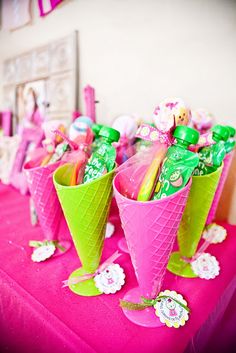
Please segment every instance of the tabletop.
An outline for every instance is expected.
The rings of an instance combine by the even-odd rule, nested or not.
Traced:
[[[163,327],[157,328],[143,328],[132,323],[124,316],[119,304],[119,299],[124,297],[126,292],[137,285],[129,254],[123,254],[117,261],[124,269],[126,276],[126,284],[120,291],[112,295],[103,295],[95,297],[83,297],[75,295],[67,288],[62,288],[62,281],[66,279],[72,271],[80,266],[80,261],[74,247],[62,256],[54,257],[43,263],[32,263],[30,256],[32,251],[28,244],[29,240],[42,240],[43,236],[39,226],[33,227],[30,222],[29,207],[29,197],[20,195],[18,191],[11,187],[0,184],[0,291],[0,342],[1,352],[50,352],[54,350],[58,353],[66,352],[93,353],[120,353],[125,351],[131,353],[156,353],[183,352],[190,341],[211,314],[226,290],[234,285],[235,277],[235,268],[232,264],[235,254],[236,237],[234,235],[236,227],[224,223],[228,233],[226,240],[221,244],[209,246],[208,252],[217,257],[221,268],[220,275],[213,280],[189,279],[178,277],[167,271],[164,280],[163,289],[175,290],[183,295],[188,302],[191,312],[190,318],[184,327],[179,329]],[[106,259],[117,250],[117,244],[123,235],[116,206],[113,202],[110,218],[116,229],[115,234],[105,242],[102,260]],[[64,228],[59,232],[67,232]]]

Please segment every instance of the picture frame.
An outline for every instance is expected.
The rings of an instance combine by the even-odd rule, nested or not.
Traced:
[[[27,159],[27,154],[33,150],[39,147],[44,137],[43,130],[39,129],[32,129],[24,129],[22,133],[21,141],[20,141],[11,173],[10,180],[11,185],[20,190],[20,193],[23,195],[27,194],[28,190],[28,186],[27,183],[26,178],[23,172],[23,166]]]
[[[37,105],[38,111],[36,115],[35,110],[33,117],[25,121],[35,124],[38,120],[37,116],[39,112],[43,120],[66,119],[70,123],[72,119],[72,113],[78,109],[78,31],[73,31],[72,33],[47,44],[32,49],[17,56],[6,59],[3,63],[3,106],[3,110],[11,110],[13,114],[13,127],[14,133],[21,130],[22,126],[20,123],[25,115],[25,105],[33,99],[27,94],[27,90],[31,92]],[[22,124],[25,128],[32,128],[32,126]]]
[[[19,135],[16,135],[12,136],[1,136],[0,139],[0,179],[3,184],[8,185],[10,184],[10,179],[11,173],[15,159],[18,148],[19,147],[20,137]]]

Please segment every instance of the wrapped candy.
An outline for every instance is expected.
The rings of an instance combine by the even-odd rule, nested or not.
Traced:
[[[213,126],[215,122],[215,119],[213,115],[204,109],[200,109],[192,111],[192,126],[202,134],[204,134],[208,132]]]
[[[79,118],[75,119],[73,123],[70,125],[69,132],[69,137],[72,141],[73,140],[79,136],[83,135],[82,136],[87,134],[87,129],[92,127],[93,122],[92,122],[91,118],[84,116],[80,116]]]
[[[191,112],[182,99],[178,98],[169,98],[162,101],[155,109],[153,118],[155,125],[159,131],[166,133],[170,131],[171,133],[177,125],[189,125],[191,118]]]
[[[117,158],[116,160],[119,165],[123,163],[135,153],[135,150],[133,146],[135,136],[137,129],[137,123],[134,117],[132,116],[126,115],[122,115],[118,117],[117,117],[114,122],[113,121],[112,128],[113,128],[120,132],[120,137],[119,142],[115,144],[115,146],[117,150]]]

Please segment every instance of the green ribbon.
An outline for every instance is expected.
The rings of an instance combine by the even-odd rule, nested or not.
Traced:
[[[190,310],[188,307],[178,300],[170,296],[165,295],[162,295],[158,296],[154,299],[146,299],[145,297],[141,296],[141,303],[135,303],[123,300],[120,300],[120,306],[123,308],[130,310],[143,310],[147,308],[155,305],[155,304],[163,299],[171,299],[181,306],[182,307],[188,312],[190,312]]]
[[[47,240],[43,241],[29,241],[29,245],[30,247],[34,247],[37,248],[42,246],[53,245],[57,248],[61,250],[63,253],[66,249],[62,246],[60,245],[59,241],[55,240]]]

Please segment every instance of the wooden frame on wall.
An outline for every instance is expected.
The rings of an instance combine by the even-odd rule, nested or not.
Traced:
[[[78,110],[78,35],[76,30],[72,34],[43,46],[31,50],[16,57],[6,60],[3,65],[3,94],[4,110],[12,110],[14,118],[14,131],[16,131],[16,126],[18,123],[19,105],[18,107],[17,93],[20,87],[25,87],[29,88],[30,84],[34,85],[40,81],[45,82],[45,91],[41,105],[42,113],[49,119],[64,119],[71,120],[72,116],[72,112]]]

